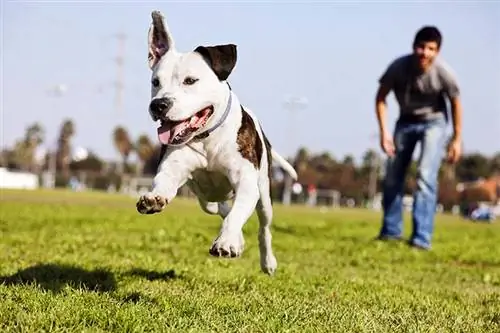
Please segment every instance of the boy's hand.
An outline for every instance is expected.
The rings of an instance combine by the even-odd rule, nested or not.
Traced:
[[[453,138],[450,142],[448,146],[447,159],[448,163],[454,164],[457,163],[461,156],[462,147],[461,146],[461,140],[458,138]]]
[[[382,133],[380,137],[380,144],[382,149],[389,157],[393,157],[395,154],[395,148],[392,136],[386,133]]]

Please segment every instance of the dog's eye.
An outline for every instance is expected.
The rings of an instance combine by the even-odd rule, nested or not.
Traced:
[[[158,87],[160,84],[160,82],[158,78],[154,78],[152,81],[152,85],[155,87]]]
[[[186,77],[183,82],[183,84],[187,85],[191,85],[198,81],[198,79],[191,77]]]

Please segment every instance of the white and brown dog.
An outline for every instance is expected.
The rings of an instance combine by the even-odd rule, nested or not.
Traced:
[[[149,65],[152,71],[152,99],[149,106],[149,113],[154,121],[159,121],[158,137],[162,145],[162,154],[151,192],[141,196],[137,203],[137,210],[144,215],[160,212],[176,195],[179,188],[185,184],[196,194],[203,210],[208,213],[221,215],[223,222],[219,234],[209,251],[215,257],[236,257],[241,255],[244,247],[242,228],[256,208],[260,225],[258,238],[259,242],[261,269],[270,275],[277,269],[277,262],[272,250],[271,239],[272,204],[270,190],[271,160],[276,161],[293,179],[298,178],[294,168],[282,157],[272,149],[255,115],[247,108],[242,106],[226,81],[235,66],[237,57],[236,45],[199,46],[193,52],[181,53],[175,49],[175,44],[161,13],[154,10],[148,35]],[[232,207],[227,203],[233,199]]]

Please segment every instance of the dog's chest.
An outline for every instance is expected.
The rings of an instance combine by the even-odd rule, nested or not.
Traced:
[[[209,171],[205,169],[197,169],[192,173],[192,177],[188,180],[188,184],[192,191],[198,196],[210,202],[218,202],[231,199],[233,195],[233,189],[228,179],[223,173],[216,171]]]

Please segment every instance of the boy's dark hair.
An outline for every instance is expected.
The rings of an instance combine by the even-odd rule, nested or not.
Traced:
[[[436,42],[439,50],[441,47],[442,41],[442,37],[441,33],[437,27],[433,26],[423,26],[416,34],[414,40],[413,47],[417,46],[419,44],[427,42]]]

